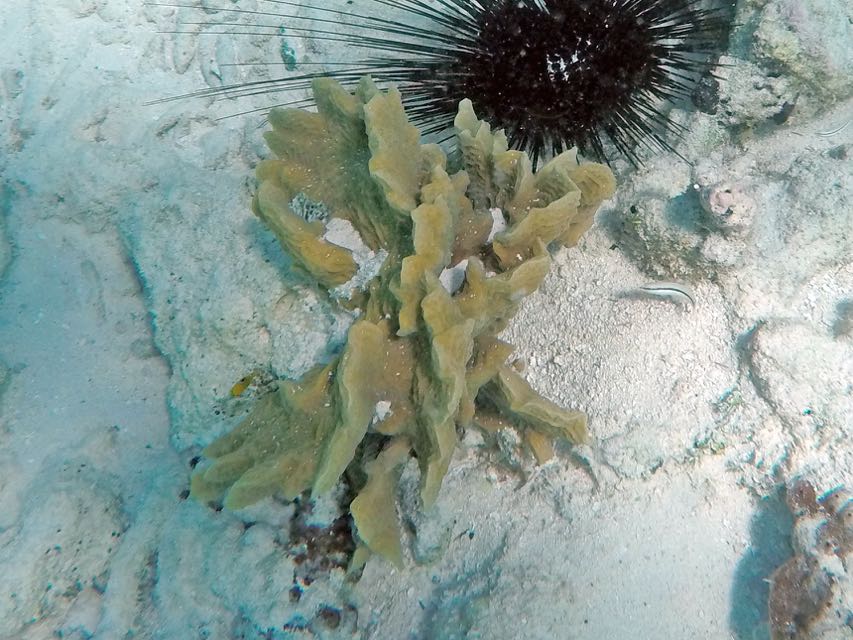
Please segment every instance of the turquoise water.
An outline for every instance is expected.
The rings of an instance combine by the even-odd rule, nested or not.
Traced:
[[[212,463],[202,448],[235,427],[280,380],[295,380],[346,352],[348,331],[358,314],[304,271],[252,209],[258,163],[272,156],[263,138],[270,106],[314,108],[306,75],[375,73],[383,90],[396,78],[411,114],[436,107],[446,118],[418,122],[425,141],[443,144],[452,172],[459,157],[446,127],[456,102],[418,92],[462,76],[400,76],[420,60],[461,60],[460,39],[477,32],[477,17],[501,4],[444,1],[208,2],[179,7],[112,0],[20,1],[0,19],[0,282],[0,638],[579,638],[753,639],[853,637],[849,574],[853,404],[853,229],[851,7],[845,0],[737,2],[730,37],[696,67],[684,96],[656,108],[672,125],[596,142],[572,130],[562,142],[586,142],[587,160],[601,153],[615,175],[617,188],[576,247],[552,243],[549,273],[499,336],[516,347],[508,361],[545,399],[588,416],[589,444],[557,443],[552,459],[538,465],[529,438],[486,421],[455,430],[455,451],[433,507],[423,508],[418,461],[401,462],[393,494],[403,560],[400,568],[374,553],[361,571],[347,570],[361,541],[348,509],[364,478],[358,467],[321,498],[272,496],[237,511],[190,496],[190,477]],[[562,126],[591,117],[585,105],[556,91],[567,81],[604,46],[635,63],[643,42],[601,39],[546,51],[544,67],[525,66],[551,31],[525,28],[513,59],[484,39],[469,46],[495,55],[487,78],[470,97],[476,110],[510,126],[537,104]],[[382,253],[355,245],[339,214],[307,198],[293,205],[312,224],[331,224],[329,239],[359,253],[359,264],[384,265]],[[389,441],[376,427],[396,406],[375,405],[361,455],[371,460]],[[316,135],[316,154],[340,141]],[[479,256],[494,271],[494,252],[486,244]],[[377,56],[401,56],[407,63],[371,62]],[[528,5],[559,13],[557,1]],[[496,210],[494,221],[512,224],[508,212]],[[621,2],[613,20],[632,10]],[[554,149],[544,144],[540,167]]]

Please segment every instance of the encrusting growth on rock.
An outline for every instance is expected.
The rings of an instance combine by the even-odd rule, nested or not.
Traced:
[[[274,493],[291,500],[309,489],[314,496],[331,490],[347,469],[356,481],[351,509],[363,560],[369,550],[401,565],[403,555],[395,503],[396,483],[404,463],[414,454],[421,471],[421,495],[425,508],[434,503],[457,442],[457,427],[475,425],[488,429],[510,426],[520,431],[540,462],[550,456],[553,440],[581,442],[588,437],[583,413],[563,409],[538,395],[506,362],[513,348],[496,337],[515,313],[522,299],[536,290],[551,267],[549,247],[572,246],[591,223],[597,207],[615,191],[613,173],[601,164],[578,164],[574,152],[561,153],[534,175],[526,153],[508,150],[506,137],[476,118],[469,101],[462,101],[455,122],[460,161],[452,170],[438,145],[420,144],[418,130],[409,123],[396,88],[383,93],[366,77],[353,95],[329,78],[313,82],[317,113],[293,109],[272,111],[266,140],[278,159],[263,161],[256,170],[260,184],[253,207],[300,269],[329,292],[355,278],[361,266],[351,251],[324,238],[333,219],[347,221],[369,249],[385,258],[375,276],[341,303],[358,314],[340,356],[296,381],[282,379],[235,429],[204,449],[210,464],[194,473],[191,493],[202,501],[223,498],[225,507],[237,510]],[[324,220],[306,220],[291,207],[296,196],[324,204],[330,215]],[[443,271],[464,264],[464,283],[457,289],[443,285]],[[506,227],[491,238],[495,208],[501,211]],[[385,443],[381,449],[361,445],[368,433]]]
[[[829,640],[853,637],[853,573],[851,569],[853,557],[853,497],[847,489],[839,487],[819,497],[813,485],[805,479],[796,479],[788,489],[787,503],[795,520],[792,533],[793,556],[774,572],[770,579],[770,591],[768,607],[771,640]]]

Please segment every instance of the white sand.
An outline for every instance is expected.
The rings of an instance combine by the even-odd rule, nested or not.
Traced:
[[[624,178],[619,193],[578,248],[558,254],[553,272],[507,330],[534,386],[559,403],[587,411],[595,440],[538,469],[514,453],[511,433],[490,444],[470,432],[459,450],[433,514],[417,514],[409,474],[400,493],[410,558],[405,572],[373,559],[357,585],[343,584],[343,571],[322,572],[295,603],[289,593],[304,569],[288,550],[294,507],[270,501],[241,514],[220,513],[181,498],[197,448],[232,427],[244,407],[225,402],[230,385],[256,367],[296,377],[341,343],[348,321],[292,275],[274,239],[249,213],[253,165],[265,151],[255,117],[215,121],[216,116],[267,104],[264,98],[228,106],[189,101],[144,107],[141,102],[236,78],[224,62],[271,59],[276,42],[156,34],[174,26],[172,10],[112,0],[22,0],[0,14],[0,374],[0,638],[518,638],[754,640],[766,638],[766,577],[789,556],[790,517],[778,494],[781,486],[802,475],[820,491],[851,483],[853,420],[853,128],[821,137],[853,117],[850,100],[823,114],[807,102],[784,127],[766,124],[796,83],[796,74],[741,100],[728,115],[677,114],[692,130],[682,149],[696,168],[667,156]],[[663,277],[690,282],[697,296],[692,308],[635,295],[636,286]],[[802,56],[833,59],[839,35],[803,42]],[[789,4],[774,0],[761,13],[764,48],[773,45],[772,19]],[[756,122],[759,133],[731,143],[725,126]],[[316,507],[315,521],[328,522],[337,515],[331,502]],[[833,90],[852,92],[829,64]],[[321,616],[324,606],[340,612],[338,625]],[[851,637],[841,624],[823,639]],[[331,55],[308,47],[298,57]],[[757,71],[734,65],[737,79]]]

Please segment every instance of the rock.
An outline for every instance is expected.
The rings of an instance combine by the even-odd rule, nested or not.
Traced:
[[[811,482],[798,480],[788,490],[787,502],[795,520],[792,539],[795,555],[772,574],[769,602],[769,616],[772,640],[841,640],[850,638],[853,633],[853,574],[848,570],[853,564],[853,503],[847,489],[837,489],[819,498]]]

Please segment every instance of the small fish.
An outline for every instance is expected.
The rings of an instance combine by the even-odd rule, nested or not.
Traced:
[[[847,122],[835,129],[827,131],[819,132],[818,131],[817,136],[822,137],[830,137],[843,131],[850,125],[853,120],[848,120]]]
[[[253,382],[255,382],[259,376],[259,372],[253,371],[241,379],[231,387],[230,392],[231,397],[237,397],[243,394]]]
[[[667,299],[677,304],[684,305],[686,304],[695,305],[694,295],[690,287],[679,283],[671,282],[653,282],[639,286],[639,291],[644,293],[645,295]]]

